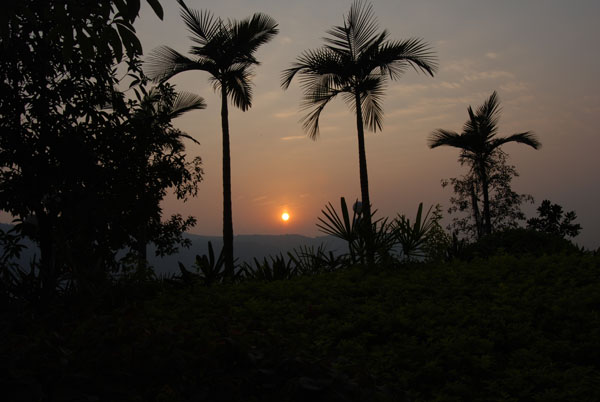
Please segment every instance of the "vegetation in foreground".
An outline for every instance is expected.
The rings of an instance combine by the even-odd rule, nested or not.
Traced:
[[[594,401],[600,396],[600,258],[592,254],[521,256],[497,255],[485,260],[421,263],[374,269],[356,266],[328,273],[270,282],[256,280],[210,287],[153,281],[121,282],[93,303],[72,299],[35,316],[27,311],[3,313],[0,364],[3,391],[9,400],[136,400],[176,401],[199,400],[223,401],[370,400],[449,401],[474,400],[505,401]]]

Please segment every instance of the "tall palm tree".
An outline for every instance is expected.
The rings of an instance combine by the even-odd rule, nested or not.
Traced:
[[[191,35],[190,39],[196,44],[190,48],[191,59],[164,45],[154,50],[148,63],[149,75],[159,81],[165,81],[178,74],[187,71],[204,71],[210,74],[210,79],[216,92],[220,90],[221,100],[221,111],[223,158],[223,230],[225,265],[228,276],[233,278],[233,232],[231,194],[230,148],[228,114],[228,95],[235,106],[246,112],[251,106],[252,96],[251,82],[252,66],[260,64],[254,56],[255,51],[274,37],[278,32],[276,22],[269,16],[259,13],[240,21],[232,20],[224,21],[220,18],[216,18],[209,12],[189,9],[183,0],[177,0],[181,8],[181,15]]]
[[[433,76],[437,67],[435,58],[428,44],[416,38],[400,41],[389,41],[386,29],[378,33],[378,24],[371,5],[361,0],[356,0],[352,5],[343,25],[334,27],[327,31],[328,37],[324,38],[325,45],[320,48],[303,52],[292,66],[283,72],[281,85],[284,89],[288,88],[296,74],[300,75],[300,81],[304,94],[303,109],[312,109],[303,119],[303,126],[313,140],[319,135],[319,121],[321,113],[327,104],[339,94],[356,114],[363,221],[369,233],[372,227],[364,133],[364,124],[373,131],[382,129],[383,116],[382,101],[387,78],[397,80],[408,67]],[[367,239],[368,255],[372,255],[369,239]]]
[[[497,137],[499,119],[501,110],[498,96],[495,90],[488,99],[474,112],[471,106],[468,107],[469,119],[465,122],[462,133],[442,129],[438,129],[432,132],[429,138],[429,148],[435,148],[441,146],[449,146],[461,149],[459,161],[469,163],[478,180],[483,194],[483,232],[489,235],[492,231],[489,196],[489,169],[493,161],[494,151],[504,144],[511,142],[521,143],[536,149],[540,148],[541,144],[534,133],[529,131],[513,134],[507,137]]]

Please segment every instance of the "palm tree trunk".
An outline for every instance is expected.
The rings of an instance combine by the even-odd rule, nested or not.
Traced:
[[[488,181],[487,174],[484,166],[481,170],[482,187],[484,206],[484,232],[487,234],[491,234],[492,230],[490,210],[489,199]]]
[[[483,228],[480,215],[477,195],[475,182],[471,182],[471,196],[472,208],[476,227],[477,237],[478,241],[482,237],[483,233]]]
[[[222,129],[223,153],[223,249],[225,264],[225,276],[232,280],[234,275],[233,242],[232,204],[231,199],[231,177],[230,154],[230,146],[228,116],[227,91],[226,84],[222,82],[221,87],[222,107],[221,111]]]
[[[368,177],[366,155],[364,135],[364,127],[362,113],[362,105],[360,92],[356,89],[355,94],[357,125],[358,140],[359,162],[360,179],[362,203],[362,219],[364,233],[366,237],[367,261],[369,264],[373,262],[374,258],[374,254],[372,238],[371,206],[370,201],[368,183]]]

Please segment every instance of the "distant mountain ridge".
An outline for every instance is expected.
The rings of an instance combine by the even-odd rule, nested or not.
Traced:
[[[271,256],[282,255],[286,256],[288,252],[303,246],[316,248],[323,244],[327,251],[331,251],[337,255],[347,251],[347,243],[337,238],[330,236],[309,237],[295,234],[287,234],[283,235],[237,235],[234,239],[234,247],[235,257],[239,263],[246,262],[252,263],[254,257],[260,261]],[[169,275],[179,272],[178,262],[182,262],[188,269],[194,263],[196,255],[208,254],[208,242],[211,242],[215,253],[219,253],[223,245],[222,236],[206,236],[185,233],[184,237],[190,239],[192,245],[188,248],[180,247],[178,252],[172,255],[161,258],[155,256],[155,248],[151,243],[148,248],[149,264],[154,268],[157,275]],[[19,263],[27,268],[35,255],[40,256],[36,244],[27,239],[22,242],[27,248],[22,254]],[[7,231],[13,226],[8,224],[0,224],[0,229]]]

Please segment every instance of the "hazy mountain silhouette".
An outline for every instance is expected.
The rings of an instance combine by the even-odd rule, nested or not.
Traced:
[[[235,236],[235,257],[238,263],[247,262],[252,263],[254,257],[261,261],[266,257],[282,254],[286,256],[287,252],[301,246],[316,247],[324,243],[327,251],[333,251],[336,255],[347,251],[347,243],[332,236],[309,237],[300,235],[287,234],[285,235],[241,235]],[[180,248],[178,253],[161,258],[155,256],[155,248],[153,244],[148,245],[148,257],[150,265],[154,268],[157,275],[167,275],[175,273],[179,273],[178,262],[182,262],[189,269],[195,261],[195,255],[208,254],[208,241],[212,242],[215,252],[219,252],[224,244],[221,236],[204,236],[185,233],[184,237],[190,239],[192,243],[191,248]],[[35,254],[39,260],[39,251],[35,243],[27,239],[21,242],[28,247],[23,252],[19,261],[21,266],[28,267]],[[6,231],[13,226],[6,224],[0,224],[0,229]]]

